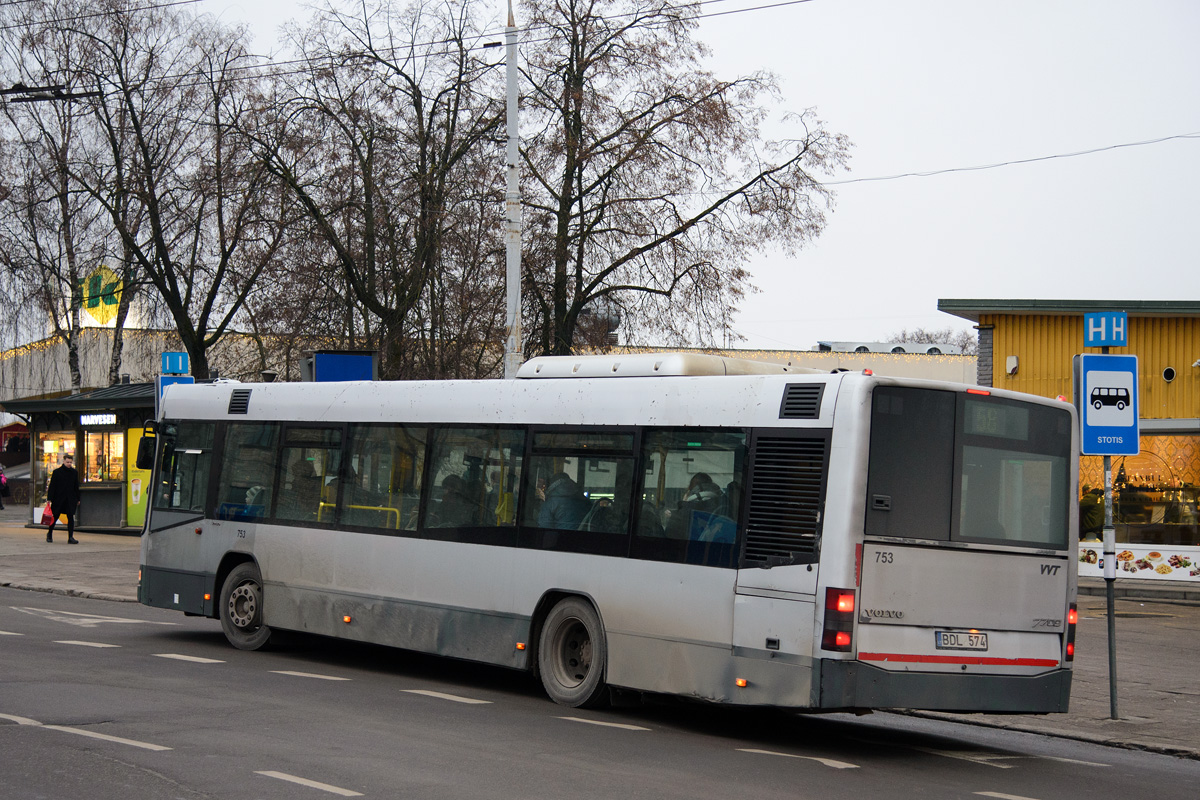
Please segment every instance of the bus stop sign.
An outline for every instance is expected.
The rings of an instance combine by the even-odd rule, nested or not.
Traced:
[[[1084,354],[1073,357],[1075,402],[1081,421],[1081,452],[1086,455],[1136,455],[1140,452],[1139,429],[1137,356],[1128,355]]]

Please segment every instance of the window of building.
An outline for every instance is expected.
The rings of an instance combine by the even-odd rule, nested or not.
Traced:
[[[1200,546],[1200,434],[1147,434],[1140,437],[1140,455],[1112,458],[1114,507],[1113,517],[1117,542],[1168,546]],[[1103,517],[1103,497],[1098,497],[1104,488],[1103,457],[1086,455],[1080,459],[1081,521],[1081,538],[1100,539]],[[1099,507],[1098,512],[1087,513],[1094,505]]]
[[[79,464],[81,481],[95,482],[124,480],[125,474],[125,434],[122,430],[111,432],[88,432],[85,436],[85,455],[83,461]]]
[[[76,431],[48,431],[36,433],[36,447],[34,453],[34,464],[33,481],[39,495],[38,500],[39,505],[46,503],[45,494],[50,474],[62,463],[64,455],[71,455],[74,459],[76,446]]]

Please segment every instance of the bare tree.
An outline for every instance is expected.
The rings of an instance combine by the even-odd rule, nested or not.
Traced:
[[[310,28],[292,31],[293,42],[306,68],[279,93],[280,122],[270,136],[258,139],[272,169],[295,195],[307,216],[308,236],[323,243],[329,255],[309,262],[310,269],[325,269],[335,264],[347,291],[350,329],[357,344],[382,350],[382,373],[387,377],[444,377],[485,374],[495,366],[466,353],[499,310],[463,315],[463,303],[480,270],[498,271],[497,251],[486,243],[499,239],[498,213],[481,200],[489,197],[497,210],[503,204],[497,186],[499,172],[480,169],[484,152],[499,152],[493,140],[501,115],[489,87],[491,68],[472,46],[476,36],[471,6],[462,0],[450,0],[436,7],[332,3],[316,16]],[[498,218],[493,232],[475,224],[481,216]]]
[[[744,266],[749,254],[769,244],[788,254],[820,233],[831,194],[814,176],[844,167],[849,145],[845,137],[828,132],[810,111],[791,117],[799,138],[781,143],[766,142],[761,133],[769,102],[778,95],[773,76],[763,73],[722,81],[701,67],[706,50],[693,36],[699,4],[679,5],[669,0],[533,0],[525,5],[532,35],[527,58],[529,136],[524,151],[529,238],[525,257],[527,314],[533,317],[531,350],[556,354],[571,353],[582,316],[590,307],[601,318],[619,313],[634,331],[680,343],[732,338],[731,314],[750,282]]]
[[[0,17],[16,35],[3,40],[4,68],[14,86],[29,87],[30,91],[13,93],[3,109],[8,126],[7,171],[11,182],[3,196],[0,217],[0,261],[14,279],[14,287],[25,287],[20,308],[35,307],[43,311],[51,332],[65,342],[71,387],[78,392],[82,384],[78,341],[83,321],[81,311],[84,302],[110,312],[114,333],[110,355],[109,381],[115,383],[120,372],[123,328],[137,287],[102,206],[75,181],[73,170],[96,132],[73,89],[87,72],[90,54],[79,34],[62,26],[60,20],[83,14],[84,7],[74,0],[57,0],[29,5],[9,5]],[[111,283],[100,279],[102,265],[118,278]]]
[[[911,330],[904,329],[890,335],[886,341],[898,343],[903,342],[910,342],[926,344],[949,344],[960,348],[964,355],[978,355],[978,340],[976,335],[973,331],[948,327],[941,329],[927,329],[919,327]]]
[[[242,31],[223,29],[210,19],[171,9],[119,9],[105,16],[99,29],[79,32],[92,48],[91,79],[100,96],[92,102],[92,114],[104,138],[72,174],[105,209],[130,261],[161,298],[191,360],[192,374],[201,379],[209,377],[208,352],[233,325],[261,273],[273,264],[287,225],[287,198],[243,137],[243,131],[253,129],[258,108],[257,84],[246,71],[252,64]]]

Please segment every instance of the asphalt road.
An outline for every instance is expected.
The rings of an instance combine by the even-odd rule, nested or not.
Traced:
[[[890,714],[803,716],[781,712],[731,710],[666,700],[602,711],[579,711],[551,704],[531,677],[509,671],[381,648],[291,634],[267,652],[240,652],[226,645],[217,622],[131,604],[0,589],[0,785],[4,798],[321,798],[360,795],[379,798],[822,798],[1030,798],[1034,800],[1117,797],[1125,800],[1195,798],[1200,784],[1200,762],[1021,733]]]

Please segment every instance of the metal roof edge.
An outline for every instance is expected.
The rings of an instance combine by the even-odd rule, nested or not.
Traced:
[[[939,311],[978,323],[980,316],[985,314],[1018,315],[1077,315],[1106,311],[1124,311],[1130,316],[1139,317],[1158,316],[1200,316],[1200,302],[1188,301],[1108,300],[990,299],[939,299],[937,307]]]

